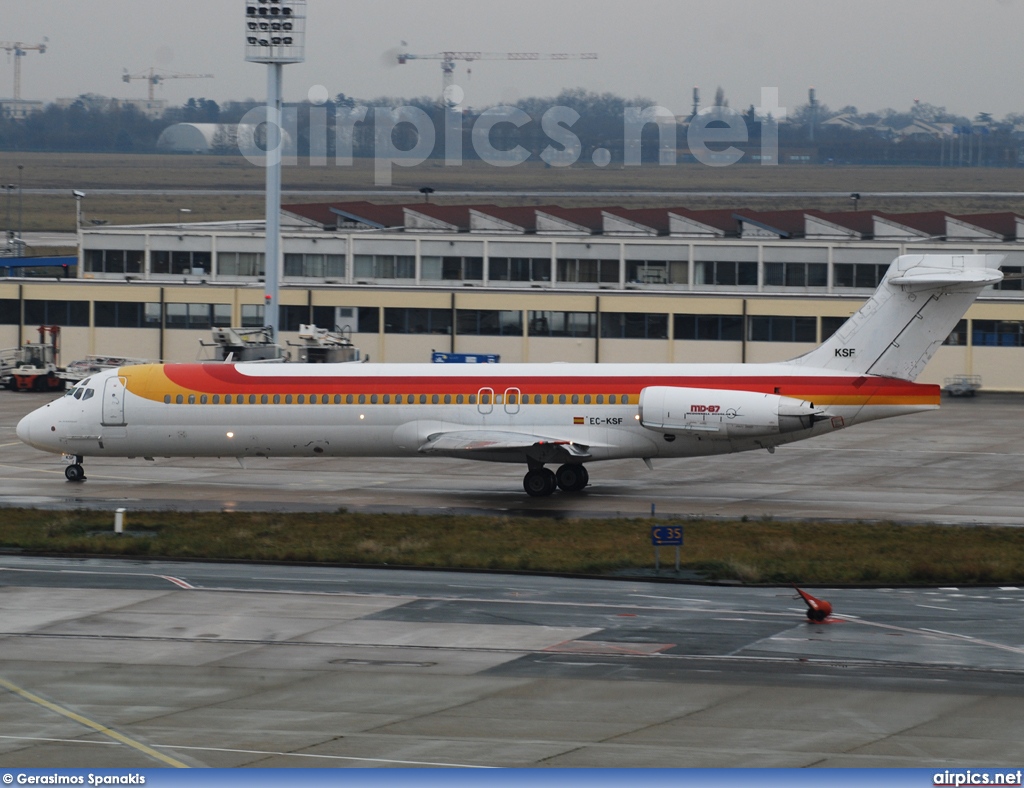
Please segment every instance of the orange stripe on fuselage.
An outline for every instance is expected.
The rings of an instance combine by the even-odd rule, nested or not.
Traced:
[[[767,393],[810,401],[819,406],[838,405],[938,405],[940,400],[939,386],[871,376],[845,377],[790,376],[782,377],[754,376],[722,376],[634,375],[609,378],[596,376],[549,376],[481,373],[473,376],[427,375],[410,376],[396,375],[348,375],[294,376],[286,374],[251,376],[241,374],[233,364],[184,364],[180,365],[152,365],[123,368],[120,373],[128,379],[128,389],[137,395],[159,402],[169,395],[327,394],[428,394],[475,394],[487,387],[499,395],[511,387],[528,396],[543,395],[629,394],[631,403],[644,387],[667,386]]]

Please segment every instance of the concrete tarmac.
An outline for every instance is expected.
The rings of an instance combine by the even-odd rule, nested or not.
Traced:
[[[1024,592],[1020,588],[816,590],[837,607],[835,622],[809,625],[792,591],[422,572],[6,557],[0,567],[0,766],[775,766],[1017,766],[1024,757],[1024,643]],[[243,471],[233,460],[86,460],[87,483],[67,484],[60,459],[22,446],[13,434],[17,419],[48,397],[4,392],[0,394],[0,504],[52,508],[130,508],[526,512],[567,515],[660,514],[1024,524],[1018,486],[1024,470],[1024,398],[1000,395],[949,401],[941,411],[867,425],[776,452],[658,463],[651,473],[638,461],[591,465],[592,485],[582,495],[530,499],[521,491],[519,467],[439,460],[263,460]]]
[[[260,766],[264,767],[429,766],[719,767],[730,766],[1017,767],[1024,758],[1024,650],[1019,635],[1024,619],[1024,592],[1021,588],[818,590],[837,610],[834,620],[810,625],[793,591],[431,572],[4,557],[0,559],[0,684],[8,691],[0,708],[0,767]]]
[[[531,499],[522,491],[523,466],[429,458],[395,459],[250,459],[244,469],[233,459],[159,459],[155,461],[85,458],[86,483],[66,483],[61,458],[23,446],[13,433],[18,419],[53,395],[0,392],[0,505],[51,508],[110,508],[325,511],[339,509],[394,512],[496,512],[566,516],[648,516],[653,503],[658,514],[680,516],[847,520],[1024,525],[1019,483],[1024,476],[1024,396],[984,394],[972,399],[944,399],[941,410],[866,424],[817,439],[782,447],[773,455],[761,451],[710,458],[655,460],[653,473],[639,459],[589,464],[591,484],[584,492]]]

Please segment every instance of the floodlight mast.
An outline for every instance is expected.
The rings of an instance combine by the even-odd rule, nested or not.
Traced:
[[[281,171],[283,151],[282,116],[283,64],[304,62],[306,8],[307,0],[246,0],[246,61],[267,64],[266,147],[265,159],[266,175],[266,187],[265,302],[264,323],[270,330],[274,341],[278,341],[279,325],[279,293],[282,264],[280,234],[281,188]]]

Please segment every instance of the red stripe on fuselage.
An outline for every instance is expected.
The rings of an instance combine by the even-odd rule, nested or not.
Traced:
[[[359,394],[402,393],[414,390],[416,394],[452,394],[472,392],[488,387],[499,393],[511,387],[530,393],[587,394],[597,392],[634,394],[649,386],[664,386],[756,392],[806,398],[816,396],[844,396],[939,397],[939,387],[895,379],[866,376],[851,377],[787,376],[684,376],[656,374],[606,377],[596,376],[542,376],[518,375],[511,371],[501,375],[399,375],[389,376],[333,375],[329,376],[243,375],[231,364],[189,364],[185,365],[166,365],[162,369],[172,383],[197,393],[218,394],[261,394],[266,393],[297,394],[346,393]]]

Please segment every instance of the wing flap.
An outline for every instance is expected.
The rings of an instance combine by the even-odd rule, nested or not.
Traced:
[[[589,447],[567,439],[555,438],[524,433],[480,430],[463,430],[433,434],[418,449],[419,453],[456,456],[489,455],[507,455],[513,458],[569,457],[580,458],[590,458]]]

